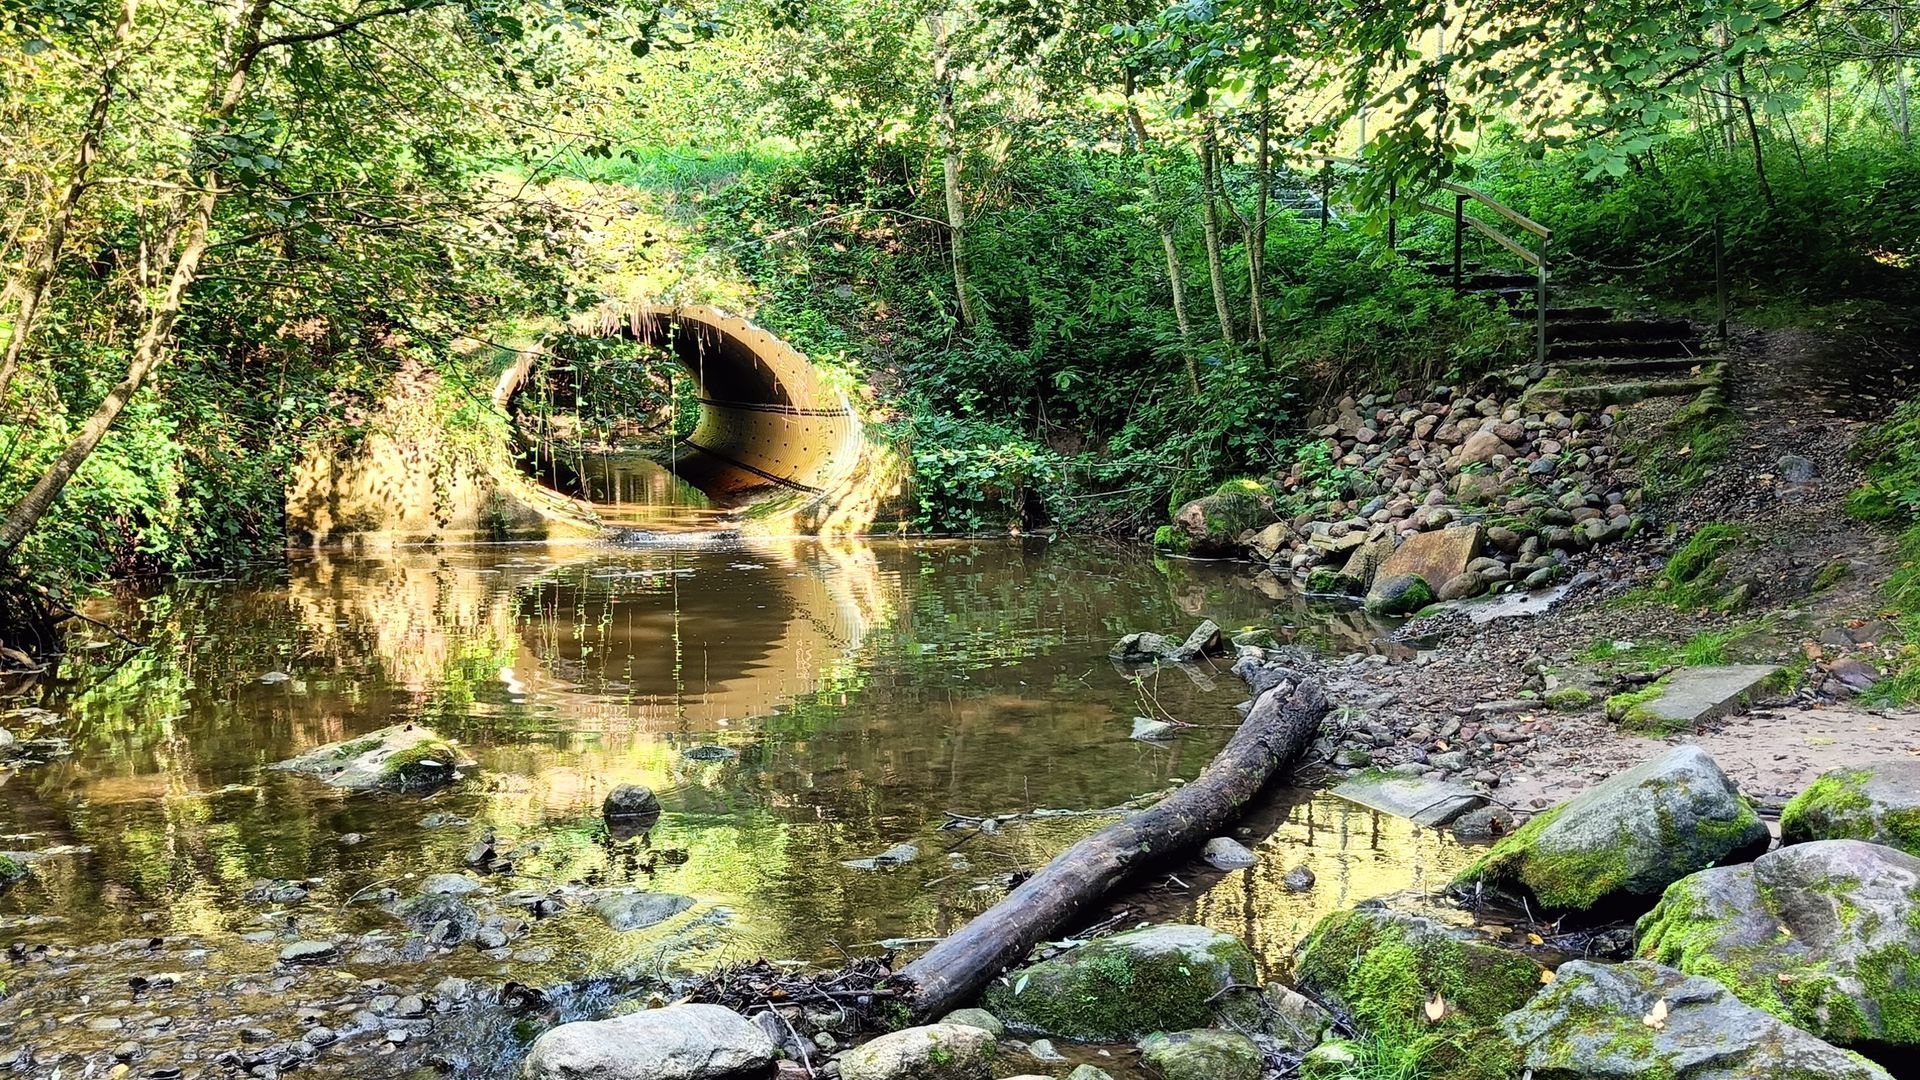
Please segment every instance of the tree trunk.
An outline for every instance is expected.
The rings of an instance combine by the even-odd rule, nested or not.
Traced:
[[[1149,212],[1154,222],[1166,261],[1173,307],[1181,342],[1182,353],[1191,391],[1197,396],[1201,390],[1194,352],[1191,322],[1187,309],[1183,274],[1171,221],[1163,206],[1156,172],[1147,161],[1147,135],[1141,113],[1128,101],[1125,112],[1148,178],[1150,207]]]
[[[1228,744],[1195,780],[1155,806],[1135,814],[1075,844],[998,903],[900,971],[898,977],[910,986],[912,1010],[917,1018],[935,1017],[971,1002],[994,979],[1083,910],[1140,871],[1221,833],[1282,768],[1303,752],[1315,736],[1329,706],[1318,684],[1294,675],[1261,695]]]
[[[134,0],[127,0],[114,29],[111,50],[76,148],[72,169],[49,224],[41,248],[17,285],[21,300],[0,360],[0,405],[4,404],[8,387],[17,372],[29,335],[50,286],[63,249],[65,237],[79,203],[88,186],[88,176],[98,151],[116,89],[122,50],[130,34],[135,8]]]
[[[164,293],[148,310],[145,326],[135,344],[125,377],[107,393],[77,434],[49,466],[33,488],[0,522],[0,561],[5,561],[46,513],[133,396],[163,358],[186,293],[195,280],[221,192],[218,168],[210,167],[196,179],[199,192],[194,197],[184,231],[184,238]],[[231,118],[244,94],[247,77],[259,53],[261,30],[272,0],[250,0],[234,31],[224,73],[209,84],[208,126],[215,128]]]
[[[1769,207],[1774,208],[1776,204],[1766,173],[1763,150],[1748,90],[1744,61],[1735,68],[1738,76],[1739,99],[1749,136],[1756,173],[1757,183]]]
[[[1892,56],[1895,88],[1895,121],[1903,146],[1911,144],[1910,90],[1906,59],[1903,51],[1904,17],[1900,0],[1896,0],[1890,10],[1890,52]]]
[[[1217,149],[1211,121],[1209,117],[1200,144],[1200,157],[1202,172],[1203,227],[1210,281],[1222,341],[1230,345],[1234,343],[1235,331],[1225,287],[1225,276],[1221,251],[1219,210],[1216,200],[1217,172]]]
[[[964,328],[972,328],[978,323],[978,314],[971,294],[965,246],[966,232],[960,185],[962,167],[956,121],[953,109],[953,84],[948,65],[947,32],[943,19],[936,15],[927,18],[934,43],[932,66],[937,98],[937,119],[942,149],[943,180],[954,277],[961,323]]]
[[[1263,86],[1258,128],[1257,175],[1257,193],[1252,235],[1249,242],[1248,258],[1250,281],[1250,305],[1253,336],[1264,357],[1269,346],[1264,321],[1263,297],[1264,263],[1271,188],[1271,103]]]

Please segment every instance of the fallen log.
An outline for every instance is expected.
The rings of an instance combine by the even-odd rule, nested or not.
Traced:
[[[995,905],[898,972],[895,980],[906,985],[915,1018],[932,1018],[971,1003],[995,977],[1025,957],[1075,915],[1145,867],[1206,841],[1239,817],[1246,804],[1311,743],[1328,708],[1322,689],[1311,680],[1292,674],[1260,695],[1231,740],[1198,777],[1168,798],[1076,843]]]

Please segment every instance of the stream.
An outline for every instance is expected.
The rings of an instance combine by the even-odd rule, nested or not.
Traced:
[[[657,545],[508,545],[305,558],[254,574],[177,581],[100,600],[87,613],[116,632],[87,627],[49,686],[0,707],[0,723],[22,738],[65,737],[71,753],[0,777],[0,848],[39,853],[32,875],[2,896],[0,1047],[31,1045],[36,1076],[62,1060],[107,1066],[131,1044],[145,1076],[188,1075],[219,1046],[290,1039],[316,1008],[357,1016],[453,975],[479,986],[547,985],[764,957],[823,963],[945,933],[1003,897],[1010,880],[1112,818],[1093,813],[1195,776],[1232,731],[1246,687],[1223,667],[1127,676],[1104,656],[1123,632],[1149,628],[1182,634],[1202,617],[1339,652],[1369,651],[1382,630],[1355,613],[1317,609],[1280,580],[1237,565],[1165,561],[1140,548],[1028,541],[758,541],[692,536]],[[1136,898],[1143,917],[1204,922],[1241,936],[1274,966],[1319,915],[1374,895],[1439,884],[1468,854],[1448,838],[1317,794],[1282,792],[1247,825],[1263,862],[1249,871],[1184,873]],[[691,898],[689,909],[647,929],[619,932],[584,908],[533,921],[509,947],[426,948],[379,900],[410,895],[427,875],[466,871],[465,853],[483,836],[517,856],[496,890],[632,886]],[[421,723],[460,743],[479,765],[464,783],[429,798],[345,793],[268,765],[397,722]],[[600,803],[621,782],[651,786],[666,811],[639,841],[607,835]],[[157,1009],[128,979],[178,967],[206,969],[190,1009]],[[299,939],[345,942],[337,963],[294,970],[276,957]],[[948,814],[1030,813],[994,835],[941,831]],[[1130,740],[1132,718],[1150,714],[1193,724],[1164,746]],[[387,1020],[362,1023],[370,1052],[413,1060]],[[919,857],[889,869],[849,867],[904,843]],[[1319,878],[1311,892],[1289,893],[1279,879],[1304,862]],[[479,1077],[505,1068],[457,1054],[441,1068]]]

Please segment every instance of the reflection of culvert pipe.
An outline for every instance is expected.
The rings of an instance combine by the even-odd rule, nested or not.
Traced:
[[[848,479],[859,468],[865,447],[861,426],[844,392],[827,385],[803,354],[745,319],[705,306],[669,307],[641,304],[624,311],[606,309],[585,328],[585,333],[621,337],[668,350],[697,381],[701,413],[695,432],[676,447],[669,467],[720,506],[737,507],[782,495],[793,497],[795,511],[845,491]],[[541,351],[531,349],[504,374],[495,390],[495,403],[505,408],[526,381]]]

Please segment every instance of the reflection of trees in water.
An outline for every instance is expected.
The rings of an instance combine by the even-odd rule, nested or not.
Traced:
[[[753,919],[815,952],[952,922],[994,898],[968,891],[977,878],[1044,859],[1065,838],[1022,834],[997,841],[1001,855],[966,848],[973,870],[953,871],[935,846],[911,869],[874,875],[842,871],[837,862],[928,834],[947,808],[972,812],[1104,806],[1198,772],[1231,723],[1232,680],[1215,696],[1169,674],[1157,683],[1161,704],[1190,719],[1221,722],[1159,750],[1124,738],[1135,694],[1103,660],[1109,642],[1130,629],[1180,630],[1202,613],[1230,626],[1267,621],[1275,605],[1244,570],[1161,562],[1130,549],[1067,549],[1032,543],[830,544],[798,541],[703,552],[517,547],[316,559],[291,566],[285,584],[181,583],[115,612],[115,621],[154,646],[116,666],[80,653],[52,704],[70,714],[77,756],[0,787],[0,828],[93,847],[94,855],[47,864],[38,902],[130,920],[140,908],[167,907],[176,927],[205,929],[251,917],[238,897],[254,878],[326,876],[335,902],[382,877],[456,869],[473,830],[420,828],[421,804],[384,798],[347,799],[304,779],[261,770],[299,751],[407,718],[467,742],[483,763],[485,780],[437,799],[433,808],[551,845],[534,865],[551,878],[632,875],[633,852],[612,852],[584,826],[614,784],[639,781],[661,790],[670,812],[653,842],[688,850],[687,865],[657,868],[656,885],[751,908]],[[715,741],[742,751],[733,763],[692,763],[681,751]],[[350,830],[370,836],[360,848],[336,844]]]

